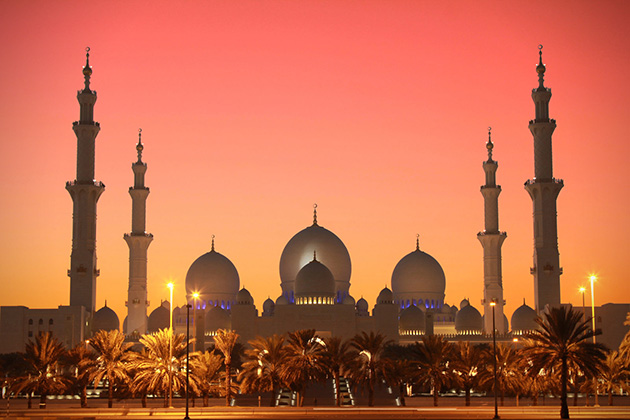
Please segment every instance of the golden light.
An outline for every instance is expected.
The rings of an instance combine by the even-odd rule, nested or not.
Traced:
[[[200,295],[198,292],[194,292],[192,295],[192,296],[194,299],[198,299]]]
[[[585,293],[586,289],[586,288],[582,286],[579,288],[579,292],[583,294]]]
[[[490,303],[490,306],[496,306],[496,303],[493,299]]]

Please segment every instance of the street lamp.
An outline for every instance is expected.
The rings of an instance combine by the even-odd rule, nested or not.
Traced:
[[[198,333],[199,328],[197,320],[197,313],[198,299],[200,295],[197,291],[192,294],[193,300],[193,323],[195,342],[195,348],[197,351],[201,350],[201,351],[205,350],[202,347],[200,350],[200,344],[197,343]]]
[[[494,365],[494,384],[493,388],[494,394],[494,398],[495,414],[493,419],[500,419],[498,412],[497,386],[497,363],[496,340],[496,332],[495,317],[495,313],[496,299],[492,299],[490,305],[492,308],[492,316],[493,338],[493,343]]]
[[[169,395],[168,400],[169,408],[172,408],[172,387],[173,389],[172,382],[173,379],[172,374],[172,354],[173,348],[172,344],[173,340],[173,292],[174,286],[173,282],[168,282],[167,286],[170,290],[170,316],[169,339],[169,361],[168,365],[169,371]]]
[[[596,323],[595,314],[594,291],[594,283],[597,279],[596,275],[593,274],[589,277],[591,289],[591,297],[592,319],[592,335],[593,343],[596,344]],[[595,395],[595,406],[599,408],[598,397],[598,380],[597,376],[594,377]]]
[[[583,310],[584,322],[586,322],[586,318],[585,299],[585,294],[586,288],[582,286],[581,286],[579,290],[582,295]]]
[[[187,310],[187,324],[186,335],[187,339],[186,354],[186,412],[184,420],[190,420],[189,413],[189,369],[190,371],[189,364],[189,355],[190,357],[189,349],[190,333],[189,335],[190,319],[190,308],[191,306],[188,302],[186,306]]]

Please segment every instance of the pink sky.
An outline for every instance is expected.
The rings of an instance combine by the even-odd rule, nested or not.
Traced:
[[[626,273],[630,231],[628,190],[630,142],[628,69],[630,65],[629,2],[619,1],[446,1],[234,1],[6,2],[0,2],[0,59],[0,194],[2,198],[0,258],[0,305],[24,305],[36,308],[68,304],[72,201],[63,186],[75,177],[76,139],[71,128],[80,113],[75,91],[82,87],[85,46],[91,46],[92,86],[98,93],[94,117],[102,125],[97,141],[96,178],[107,185],[98,205],[98,308],[106,300],[123,322],[128,278],[128,248],[122,237],[131,227],[131,200],[129,196],[138,127],[142,127],[149,188],[147,229],[155,238],[149,249],[149,295],[152,309],[168,296],[167,279],[176,281],[176,305],[184,304],[184,279],[191,262],[210,249],[210,235],[216,234],[216,249],[232,260],[260,310],[264,299],[280,295],[278,264],[283,247],[293,235],[311,223],[313,203],[318,203],[319,222],[344,240],[352,259],[351,295],[373,303],[399,260],[414,249],[416,232],[420,234],[420,248],[440,261],[447,278],[446,303],[458,305],[466,297],[479,309],[483,291],[482,248],[475,236],[483,227],[482,170],[488,126],[493,126],[494,158],[499,161],[500,228],[509,234],[503,246],[503,276],[508,318],[524,299],[533,307],[532,248],[532,206],[522,183],[533,176],[533,143],[527,125],[535,110],[529,94],[536,85],[537,44],[543,43],[547,85],[553,89],[550,114],[559,124],[553,137],[554,175],[566,182],[557,202],[563,302],[582,303],[578,290],[591,272],[597,273],[596,302],[630,302],[630,284]]]

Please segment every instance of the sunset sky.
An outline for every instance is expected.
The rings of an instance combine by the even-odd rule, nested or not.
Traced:
[[[524,300],[534,305],[532,267],[532,202],[522,183],[534,176],[533,143],[527,122],[535,116],[530,92],[537,84],[538,44],[542,44],[547,86],[553,91],[549,115],[558,122],[553,138],[554,176],[566,182],[557,202],[562,301],[582,305],[578,289],[592,272],[597,274],[596,303],[630,303],[629,256],[630,105],[630,1],[332,1],[0,1],[0,215],[0,304],[43,308],[69,304],[72,201],[64,185],[76,175],[76,140],[71,124],[80,117],[76,91],[82,87],[86,45],[91,48],[92,88],[98,92],[94,119],[102,124],[96,147],[96,178],[107,186],[98,203],[97,252],[99,269],[97,308],[106,300],[124,321],[128,278],[128,248],[122,236],[131,230],[131,163],[136,159],[137,128],[142,128],[148,187],[147,230],[155,236],[149,250],[149,311],[168,298],[167,280],[174,279],[177,306],[184,304],[185,273],[196,258],[210,250],[211,235],[216,235],[216,250],[232,260],[257,306],[281,293],[278,268],[281,251],[292,236],[312,223],[312,203],[318,203],[319,223],[343,239],[352,258],[351,295],[368,299],[371,309],[380,290],[389,283],[396,263],[415,248],[416,233],[420,234],[420,248],[438,260],[446,274],[446,303],[458,305],[466,297],[479,309],[483,291],[482,248],[475,235],[483,228],[482,161],[486,159],[487,128],[491,126],[498,169],[500,226],[509,235],[503,246],[503,280],[507,318]]]

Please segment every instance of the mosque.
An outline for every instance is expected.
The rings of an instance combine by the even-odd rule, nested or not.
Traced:
[[[507,341],[536,328],[535,317],[548,306],[560,306],[560,274],[557,229],[556,200],[564,182],[553,177],[551,149],[555,120],[549,118],[550,89],[544,86],[545,66],[542,61],[542,45],[537,66],[538,86],[532,90],[536,118],[528,123],[534,140],[535,177],[524,184],[533,201],[534,262],[530,272],[534,276],[535,308],[522,304],[508,319],[504,312],[501,247],[508,234],[498,229],[498,197],[502,189],[496,182],[497,161],[493,159],[494,146],[490,134],[486,144],[488,159],[481,164],[486,178],[480,190],[484,200],[484,228],[477,236],[484,250],[483,314],[466,299],[458,307],[445,302],[446,276],[438,261],[420,248],[420,242],[393,267],[390,287],[382,288],[372,308],[364,298],[354,299],[350,291],[352,266],[349,251],[337,235],[319,223],[316,204],[311,225],[296,233],[287,243],[280,257],[280,287],[278,297],[264,301],[260,314],[249,291],[241,287],[237,267],[216,249],[213,236],[211,250],[194,260],[186,275],[187,300],[192,307],[191,329],[196,339],[196,350],[207,348],[218,329],[235,329],[243,343],[258,336],[267,336],[312,327],[322,336],[349,338],[362,331],[378,331],[399,344],[416,342],[424,335],[439,334],[453,341],[491,341],[494,330],[499,340]],[[23,350],[26,342],[39,332],[51,331],[69,348],[88,339],[95,331],[121,329],[119,316],[107,305],[96,311],[96,280],[99,274],[96,264],[96,206],[105,186],[94,178],[95,140],[100,128],[93,115],[97,94],[90,87],[92,73],[88,50],[84,74],[84,88],[77,93],[81,119],[72,125],[77,138],[77,178],[65,185],[73,201],[73,235],[70,270],[70,303],[54,309],[30,309],[24,306],[5,306],[0,308],[0,353]],[[143,147],[140,129],[136,161],[132,163],[133,185],[129,190],[132,201],[132,231],[123,237],[129,248],[129,281],[126,317],[122,327],[129,340],[134,341],[142,334],[169,327],[171,320],[170,302],[163,302],[148,315],[147,284],[148,249],[153,237],[146,229],[146,201],[150,190],[145,185],[146,164],[142,159]],[[609,304],[596,308],[598,327],[604,329],[601,341],[616,349],[625,332],[622,324],[630,304]],[[186,306],[172,309],[174,330],[185,334],[187,325]]]

